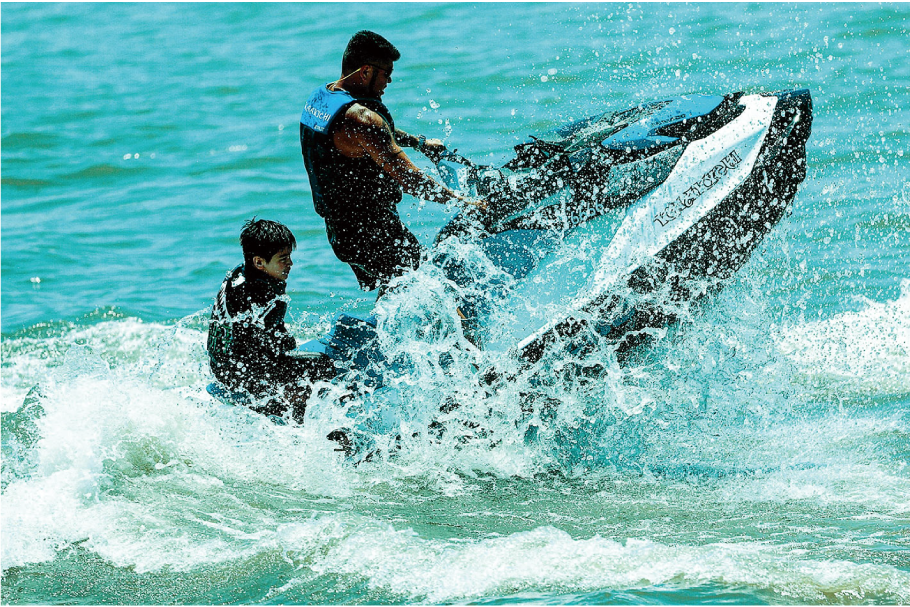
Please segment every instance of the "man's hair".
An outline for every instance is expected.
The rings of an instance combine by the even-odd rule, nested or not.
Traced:
[[[383,37],[371,31],[363,30],[356,33],[350,40],[343,55],[342,64],[342,75],[346,76],[353,72],[363,65],[373,62],[397,61],[400,57],[400,53],[396,47]]]
[[[244,224],[240,234],[240,241],[243,252],[245,264],[249,267],[253,267],[253,257],[258,256],[269,262],[276,253],[286,248],[296,249],[296,240],[289,228],[278,222],[253,217]]]

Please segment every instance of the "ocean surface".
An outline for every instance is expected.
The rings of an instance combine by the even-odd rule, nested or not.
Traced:
[[[909,4],[20,4],[2,3],[2,603],[7,604],[405,604],[409,603],[910,604],[910,11]],[[205,343],[207,313],[224,274],[241,260],[237,234],[252,215],[285,222],[299,240],[290,280],[289,328],[301,340],[326,333],[336,312],[370,313],[376,296],[359,291],[352,272],[334,258],[313,208],[298,143],[298,118],[311,89],[338,76],[345,42],[358,29],[374,29],[402,50],[385,100],[402,129],[438,138],[479,162],[502,163],[526,136],[587,115],[678,94],[810,88],[815,106],[807,174],[789,213],[720,294],[658,338],[646,356],[621,367],[609,349],[598,353],[609,372],[596,382],[557,382],[548,396],[556,413],[534,441],[519,432],[524,396],[518,388],[475,400],[476,379],[465,365],[445,375],[424,364],[401,386],[398,406],[429,418],[457,394],[492,432],[456,441],[457,427],[438,440],[419,432],[359,466],[349,462],[324,437],[341,416],[332,394],[311,404],[306,424],[284,426],[210,398]],[[415,360],[435,347],[419,319],[452,315],[429,265],[413,278],[426,281],[425,296],[389,302],[420,313],[398,314],[390,345]],[[400,214],[425,244],[456,211],[405,197]]]

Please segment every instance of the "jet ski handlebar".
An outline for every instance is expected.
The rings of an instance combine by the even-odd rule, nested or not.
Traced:
[[[473,168],[476,166],[473,162],[457,153],[457,150],[450,150],[444,147],[432,148],[425,146],[419,149],[435,166],[444,161],[459,164]]]

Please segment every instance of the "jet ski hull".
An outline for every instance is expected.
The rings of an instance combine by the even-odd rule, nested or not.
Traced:
[[[764,237],[787,212],[806,173],[805,146],[811,130],[812,104],[808,90],[767,94],[681,97],[646,104],[621,112],[602,114],[559,128],[516,147],[516,158],[499,168],[476,165],[451,153],[436,162],[441,174],[451,187],[487,199],[490,209],[482,218],[468,212],[456,217],[437,236],[432,259],[460,293],[459,310],[466,315],[462,326],[469,340],[487,350],[499,350],[528,365],[538,362],[546,353],[578,353],[609,341],[620,355],[640,343],[648,328],[663,327],[675,320],[677,306],[700,299],[743,266]],[[377,339],[376,319],[340,314],[330,334],[302,345],[296,355],[326,357],[334,361],[345,384],[362,393],[374,392],[385,386],[388,372],[407,373],[386,359]],[[475,260],[459,257],[458,242],[473,242],[496,272],[478,275]],[[496,373],[482,373],[483,381],[494,381]],[[394,427],[387,419],[380,425]]]
[[[497,327],[501,336],[487,346],[511,349],[519,358],[532,363],[558,340],[564,349],[579,350],[585,332],[592,342],[598,336],[617,341],[621,351],[639,342],[643,328],[663,326],[674,320],[673,309],[681,303],[696,300],[704,294],[706,281],[718,287],[747,261],[758,244],[786,213],[806,172],[805,147],[811,128],[811,98],[807,90],[772,94],[700,98],[691,105],[711,109],[701,115],[692,110],[687,117],[678,107],[689,99],[662,102],[662,111],[676,114],[664,123],[650,114],[651,123],[612,134],[581,162],[574,162],[572,145],[548,143],[536,152],[541,164],[524,169],[557,175],[541,184],[560,182],[560,191],[522,192],[535,208],[530,214],[507,217],[484,240],[499,243],[519,230],[534,229],[556,241],[571,242],[572,247],[528,247],[528,236],[510,252],[496,254],[503,270],[535,287],[516,289],[516,297],[501,306],[512,309],[512,327]],[[487,169],[474,179],[475,193],[497,199],[507,182],[521,182],[513,175],[494,175]],[[593,263],[580,263],[576,274],[547,270],[566,266],[566,258],[581,247]],[[509,259],[538,257],[536,269]],[[663,290],[660,301],[639,296]],[[607,175],[612,181],[591,182],[595,175]],[[535,200],[548,197],[555,204],[541,205]],[[518,156],[535,157],[524,148]],[[638,138],[620,136],[631,130]],[[449,275],[458,282],[458,271]]]

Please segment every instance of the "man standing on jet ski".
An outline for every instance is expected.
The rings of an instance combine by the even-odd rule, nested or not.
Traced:
[[[444,204],[454,200],[484,209],[486,203],[468,201],[432,179],[411,162],[400,146],[415,148],[431,158],[444,150],[442,141],[409,134],[395,127],[393,118],[381,98],[392,79],[393,63],[400,58],[400,52],[382,36],[369,31],[359,31],[351,38],[343,55],[341,77],[334,82],[318,87],[306,103],[301,117],[300,138],[303,157],[311,186],[315,210],[325,220],[328,239],[337,257],[351,266],[362,289],[371,291],[419,265],[421,248],[417,239],[401,221],[395,206],[402,200],[402,190],[416,197]]]

